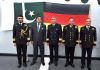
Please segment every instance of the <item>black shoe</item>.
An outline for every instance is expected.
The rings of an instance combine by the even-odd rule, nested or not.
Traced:
[[[27,64],[25,63],[22,65],[25,67],[27,67]]]
[[[65,63],[65,67],[66,67],[70,64],[67,63]]]
[[[70,66],[74,68],[75,66],[73,63],[69,65],[72,65]]]
[[[29,65],[31,66],[35,64],[37,62],[33,62]]]
[[[85,65],[82,64],[81,67],[81,69],[84,69]]]
[[[50,65],[54,62],[52,61],[50,61],[49,64]]]
[[[43,62],[41,62],[44,67],[45,63]]]
[[[55,62],[55,66],[58,66],[58,62]]]
[[[87,66],[88,70],[92,70],[91,67],[92,66]]]
[[[21,68],[21,64],[20,64],[16,67]]]

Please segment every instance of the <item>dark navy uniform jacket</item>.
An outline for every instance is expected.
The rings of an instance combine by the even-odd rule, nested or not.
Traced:
[[[97,44],[95,43],[97,39],[96,32],[96,28],[92,26],[91,26],[88,28],[85,26],[81,28],[80,33],[80,42],[81,40],[80,45],[81,43],[83,47],[91,48],[94,44],[95,45]]]
[[[16,23],[18,24],[14,24],[13,29],[13,43],[20,44],[25,44],[30,41],[29,34],[29,28],[26,23],[21,23],[23,24]]]
[[[62,36],[62,32],[61,25],[56,23],[57,24],[52,25],[54,24],[51,24],[48,26],[47,39],[50,44],[58,44],[59,41],[60,43]]]
[[[66,25],[65,27],[64,25],[63,32],[63,39],[64,41],[62,42],[65,42],[66,46],[70,47],[74,47],[77,43],[78,39],[78,27],[75,25],[74,24],[71,28],[70,25]]]

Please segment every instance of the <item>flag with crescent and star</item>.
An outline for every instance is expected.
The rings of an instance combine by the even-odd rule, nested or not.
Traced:
[[[44,8],[43,4],[45,3],[41,2],[35,2],[37,3],[30,2],[32,3],[14,3],[14,11],[15,19],[14,17],[15,22],[14,20],[15,24],[17,22],[16,19],[18,15],[22,14],[24,18],[24,22],[28,24],[30,27],[32,23],[33,24],[36,19],[37,16],[39,16],[43,17],[43,6]]]

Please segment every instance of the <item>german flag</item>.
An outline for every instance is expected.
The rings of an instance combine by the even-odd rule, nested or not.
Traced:
[[[51,17],[54,16],[56,17],[57,21],[57,23],[61,24],[63,26],[68,24],[68,20],[71,16],[72,17],[75,19],[75,25],[79,26],[79,28],[84,25],[85,25],[85,21],[88,17],[89,15],[89,11],[90,5],[75,5],[71,4],[73,5],[69,4],[65,4],[51,3],[45,3],[44,6],[44,14],[43,12],[44,16],[44,22],[47,26],[48,25],[51,23]]]

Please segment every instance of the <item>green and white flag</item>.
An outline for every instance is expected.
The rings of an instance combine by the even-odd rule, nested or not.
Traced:
[[[42,2],[38,2],[34,3],[14,3],[14,16],[15,16],[14,20],[16,24],[16,19],[18,15],[22,14],[24,18],[24,22],[28,23],[30,26],[33,22],[34,23],[35,20],[37,16],[39,16],[43,17],[43,7],[44,3]]]

